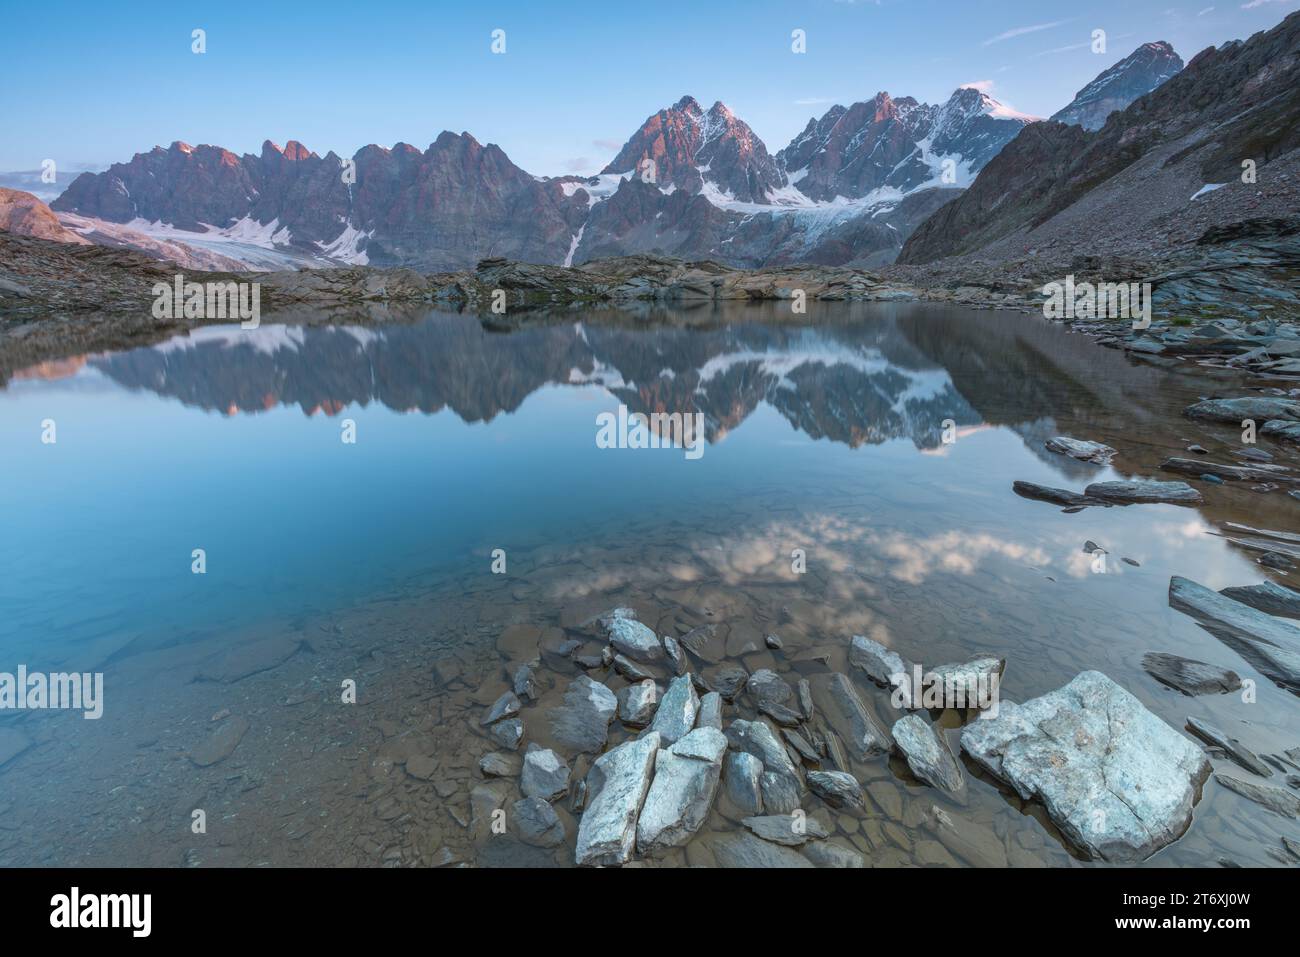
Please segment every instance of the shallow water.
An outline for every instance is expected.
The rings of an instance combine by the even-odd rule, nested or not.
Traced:
[[[597,611],[628,604],[661,633],[678,634],[706,621],[722,626],[730,663],[800,675],[845,670],[849,635],[867,634],[928,665],[994,652],[1008,659],[1002,694],[1017,701],[1059,687],[1083,669],[1103,670],[1176,728],[1196,714],[1267,754],[1300,745],[1300,704],[1166,602],[1170,574],[1215,587],[1260,582],[1267,572],[1214,533],[1225,520],[1295,532],[1299,505],[1281,493],[1200,484],[1206,505],[1090,509],[1074,514],[1011,493],[1016,478],[1075,489],[1104,477],[1159,476],[1158,461],[1197,441],[1225,462],[1238,433],[1189,423],[1179,411],[1201,395],[1232,392],[1232,383],[1140,364],[1031,317],[919,305],[833,305],[796,326],[770,306],[668,315],[655,324],[597,316],[536,321],[513,331],[488,330],[474,317],[436,313],[417,323],[376,327],[207,328],[153,347],[46,364],[15,376],[0,394],[1,499],[6,535],[0,566],[0,667],[104,672],[104,718],[34,710],[0,717],[34,744],[0,769],[0,864],[571,864],[575,818],[559,805],[569,840],[554,853],[474,832],[470,793],[482,780],[477,759],[495,748],[478,725],[485,707],[507,688],[507,666],[533,657]],[[804,806],[874,864],[945,863],[1079,864],[1041,811],[980,776],[966,808],[953,807],[894,760],[854,766],[872,797],[866,814],[831,812],[809,795]],[[1279,864],[1280,834],[1300,838],[1297,826],[1209,781],[1188,834],[1149,861],[1164,865]],[[703,412],[707,442],[698,460],[681,448],[599,449],[596,416],[623,403],[633,411]],[[1231,668],[1258,683],[1258,699],[1178,696],[1140,669],[1144,651],[1168,651]],[[577,668],[547,661],[541,700],[524,708],[525,742],[551,743],[548,714]],[[972,861],[938,847],[924,817],[934,803],[992,850]],[[1120,450],[1112,470],[1049,454],[1042,442],[1056,433],[1104,441]],[[229,758],[198,768],[189,756],[212,731],[241,717],[250,727]],[[738,826],[720,805],[695,843],[660,863],[709,863],[707,837]],[[236,659],[274,665],[238,680],[213,680],[234,648]],[[885,694],[854,675],[859,692],[884,721],[895,720]],[[428,782],[405,773],[410,755],[435,757],[438,770]],[[1086,539],[1109,550],[1105,574],[1094,573]],[[938,715],[955,748],[961,715]],[[358,682],[357,704],[339,701],[345,679]],[[193,549],[206,551],[206,573],[192,574]],[[206,811],[207,834],[192,832],[193,810]],[[40,442],[45,419],[57,425],[57,443]],[[956,423],[956,442],[941,442],[944,419]],[[806,555],[806,572],[791,569],[794,549]],[[741,700],[725,716],[753,716]]]

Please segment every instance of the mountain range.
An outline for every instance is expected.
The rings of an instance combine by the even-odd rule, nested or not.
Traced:
[[[882,93],[847,107],[835,105],[775,154],[721,101],[706,109],[690,95],[648,117],[600,174],[590,177],[532,175],[514,164],[498,146],[479,143],[471,134],[444,132],[425,150],[406,144],[362,147],[348,161],[331,151],[321,156],[298,142],[264,143],[259,153],[238,155],[219,146],[173,143],[76,179],[50,206],[68,229],[95,242],[144,248],[193,246],[198,261],[218,255],[260,269],[337,264],[404,266],[430,271],[461,269],[490,256],[566,266],[606,256],[647,252],[751,267],[796,263],[876,265],[892,261],[915,228],[958,194],[1036,118],[1013,111],[979,89],[963,86],[941,105]],[[1062,113],[1090,125],[1107,110],[1122,108],[1168,78],[1181,63],[1167,43],[1147,44],[1090,83]]]

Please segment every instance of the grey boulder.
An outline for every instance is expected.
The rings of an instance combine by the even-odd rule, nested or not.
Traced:
[[[635,844],[637,819],[649,788],[660,740],[656,733],[650,732],[645,737],[625,742],[597,758],[587,776],[587,805],[579,824],[575,852],[578,865],[621,865],[630,859]]]
[[[723,778],[726,794],[731,803],[742,812],[757,814],[763,812],[763,805],[761,789],[761,779],[763,772],[762,762],[751,754],[744,752],[731,751],[725,757]]]
[[[626,617],[617,617],[602,623],[605,627],[607,637],[615,649],[627,657],[636,661],[653,664],[665,662],[667,656],[662,644],[653,630],[635,619]]]
[[[967,795],[965,776],[959,762],[931,726],[917,715],[912,714],[899,719],[892,728],[893,735],[899,749],[903,754],[913,774],[919,779],[937,788],[959,803],[965,803]]]
[[[565,830],[562,822],[549,802],[539,798],[527,797],[514,803],[511,808],[511,817],[520,840],[529,845],[546,848],[555,847],[562,843],[565,837]]]
[[[520,780],[520,788],[525,796],[538,798],[548,801],[552,801],[568,793],[570,770],[568,766],[553,750],[537,748],[531,746],[524,756]]]
[[[564,704],[551,712],[552,733],[558,742],[579,753],[600,751],[606,743],[609,724],[617,713],[618,702],[613,690],[585,675],[581,675],[570,683],[564,694]]]
[[[1199,748],[1144,707],[1135,697],[1100,672],[1086,671],[1061,688],[1019,705],[1003,700],[997,717],[977,720],[962,730],[962,745],[971,758],[1027,800],[1040,799],[1054,823],[1081,851],[1110,862],[1139,862],[1180,836],[1190,824],[1193,807],[1211,766]]]
[[[700,704],[700,699],[694,687],[690,674],[674,678],[663,696],[649,729],[659,734],[666,745],[670,745],[683,737],[694,728]]]
[[[727,740],[721,731],[711,728],[699,728],[688,733],[670,747],[657,753],[653,780],[638,819],[637,828],[637,848],[645,854],[686,843],[707,818],[717,791]]]

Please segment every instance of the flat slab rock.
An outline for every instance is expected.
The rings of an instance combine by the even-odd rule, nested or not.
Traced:
[[[733,832],[713,838],[706,843],[718,865],[725,868],[813,868],[812,862],[795,850],[763,840],[746,830]]]
[[[216,764],[230,756],[251,726],[248,720],[242,717],[234,717],[225,721],[202,742],[191,751],[190,758],[195,765],[205,767]]]
[[[1045,446],[1047,450],[1083,461],[1091,462],[1100,465],[1108,465],[1116,453],[1115,449],[1098,442],[1086,440],[1081,440],[1063,436],[1056,436],[1046,441]]]
[[[962,746],[972,759],[1016,790],[1024,800],[1040,799],[1052,820],[1076,846],[1091,856],[1113,862],[1139,862],[1182,835],[1190,824],[1192,811],[1211,766],[1199,747],[1145,708],[1136,698],[1099,671],[1085,671],[1060,689],[1021,704],[1002,701],[998,717],[976,720],[962,731]]]
[[[1143,656],[1142,667],[1156,680],[1189,696],[1226,693],[1240,689],[1242,680],[1235,672],[1215,665],[1166,653],[1149,652]]]
[[[563,705],[552,710],[550,717],[553,733],[557,741],[577,752],[599,752],[606,743],[609,725],[617,712],[618,702],[615,694],[609,688],[585,675],[581,675],[573,680],[565,691]]]
[[[0,728],[0,768],[28,749],[34,743],[24,733],[11,728]]]
[[[302,639],[295,636],[278,636],[268,639],[239,645],[200,667],[196,675],[196,680],[213,681],[231,683],[254,674],[274,668],[296,653],[303,645]]]
[[[1243,419],[1253,419],[1259,422],[1272,419],[1300,419],[1300,401],[1260,396],[1251,396],[1231,399],[1214,399],[1198,402],[1186,408],[1183,413],[1189,417],[1239,425]]]
[[[1266,613],[1300,620],[1300,592],[1277,584],[1271,581],[1264,581],[1257,585],[1229,587],[1219,591],[1223,596],[1250,606]]]
[[[1248,661],[1263,674],[1294,693],[1300,693],[1300,629],[1288,623],[1185,578],[1172,576],[1169,588],[1169,606],[1196,619],[1204,627]]]
[[[816,675],[809,679],[815,704],[819,714],[843,741],[855,759],[864,760],[891,751],[894,743],[889,733],[876,720],[868,710],[847,676],[834,671],[828,674]]]
[[[587,776],[588,801],[579,825],[575,851],[576,862],[580,865],[621,865],[629,860],[635,845],[637,820],[651,783],[656,756],[661,742],[657,733],[651,732],[642,738],[628,741],[597,758]]]
[[[1088,498],[1122,505],[1129,504],[1151,504],[1160,503],[1186,505],[1202,503],[1201,493],[1184,482],[1151,480],[1118,480],[1089,484],[1083,494]]]
[[[923,719],[914,714],[904,716],[893,725],[892,733],[899,749],[903,754],[913,774],[919,779],[942,791],[959,803],[965,803],[967,795],[965,776],[960,764],[936,731]]]
[[[717,792],[727,740],[722,731],[712,728],[699,728],[688,733],[666,750],[660,750],[656,755],[653,780],[637,821],[637,848],[644,854],[687,843],[707,818]]]

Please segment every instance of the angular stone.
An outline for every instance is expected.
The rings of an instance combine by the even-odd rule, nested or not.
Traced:
[[[1246,798],[1272,810],[1285,817],[1294,818],[1300,816],[1300,798],[1287,791],[1271,786],[1254,784],[1217,771],[1214,776],[1216,781],[1222,785]]]
[[[664,695],[649,729],[661,737],[665,745],[671,745],[683,737],[694,728],[700,704],[700,700],[689,675],[683,675],[673,679]]]
[[[1272,777],[1273,770],[1258,757],[1255,753],[1215,726],[1194,717],[1187,717],[1187,729],[1204,741],[1223,750],[1228,757],[1243,768],[1265,778]]]
[[[748,680],[748,673],[741,668],[735,667],[728,667],[720,670],[713,676],[710,682],[713,688],[726,700],[732,700],[745,686]]]
[[[771,813],[785,814],[792,813],[800,807],[802,802],[802,788],[798,779],[783,773],[765,770],[760,777],[760,787],[763,809]]]
[[[1277,584],[1271,581],[1264,581],[1257,585],[1224,588],[1219,592],[1224,596],[1269,614],[1300,620],[1300,592]]]
[[[850,664],[864,671],[871,680],[882,687],[894,688],[900,683],[909,681],[913,673],[913,664],[878,642],[863,636],[854,635],[851,640],[849,655]]]
[[[1062,436],[1057,436],[1046,441],[1045,446],[1049,451],[1096,464],[1101,465],[1108,465],[1116,453],[1115,449],[1098,442],[1086,440],[1080,440]]]
[[[479,764],[480,770],[485,776],[496,777],[513,777],[519,774],[521,769],[521,761],[517,755],[500,752],[490,752],[481,758]]]
[[[725,643],[719,635],[717,626],[713,624],[706,624],[694,628],[680,639],[680,643],[687,651],[707,664],[715,664],[721,661],[725,655]]]
[[[653,679],[648,679],[621,689],[617,693],[619,719],[626,725],[637,728],[645,728],[651,721],[658,705],[659,695],[658,689]]]
[[[751,754],[759,760],[767,771],[793,779],[798,790],[798,773],[783,745],[766,723],[760,720],[750,721],[738,718],[727,728],[726,735],[731,747],[736,750]]]
[[[823,839],[829,837],[829,832],[814,818],[792,814],[749,816],[741,822],[752,832],[767,841],[791,847],[799,847],[813,839]]]
[[[495,743],[502,747],[512,751],[517,749],[522,739],[523,733],[523,725],[519,719],[514,718],[496,722],[488,727],[488,733]]]
[[[612,664],[616,672],[631,682],[639,682],[649,679],[653,679],[653,675],[624,655],[620,653],[613,656]]]
[[[405,762],[405,770],[413,778],[426,781],[432,780],[438,769],[439,763],[436,757],[426,755],[416,754],[408,757]]]
[[[1184,482],[1149,480],[1115,480],[1090,484],[1083,490],[1086,497],[1121,505],[1160,503],[1187,505],[1202,503],[1201,493]]]
[[[666,656],[672,668],[675,675],[685,674],[687,664],[685,657],[678,642],[671,635],[663,635],[662,640]]]
[[[537,748],[531,745],[524,757],[520,781],[520,789],[526,797],[535,797],[548,801],[552,801],[568,793],[570,770],[568,766],[553,750]]]
[[[603,748],[607,740],[608,726],[617,712],[618,702],[613,690],[585,675],[581,675],[570,683],[564,694],[564,705],[553,710],[550,716],[554,738],[561,744],[578,752],[596,753]]]
[[[781,733],[786,742],[794,751],[801,762],[816,766],[820,765],[821,761],[820,755],[804,737],[793,729],[783,728]]]
[[[514,803],[510,810],[510,819],[513,823],[519,839],[530,846],[548,848],[555,847],[563,843],[565,836],[564,825],[549,802],[539,798],[527,797]]]
[[[518,698],[513,691],[507,691],[498,698],[481,721],[482,726],[486,726],[504,718],[518,714],[521,704]]]
[[[725,868],[812,868],[814,864],[795,850],[765,841],[746,831],[738,831],[718,836],[709,841],[709,847],[718,865]]]
[[[964,772],[955,757],[931,726],[918,716],[911,714],[899,719],[893,727],[893,736],[900,750],[904,755],[913,774],[919,779],[941,790],[958,803],[965,803],[967,795]]]
[[[637,828],[637,848],[645,854],[686,843],[707,818],[717,791],[727,740],[721,731],[711,728],[699,728],[688,733],[666,750],[659,751],[656,757],[654,777],[638,819]]]
[[[1143,655],[1142,667],[1158,681],[1189,696],[1227,693],[1241,688],[1241,678],[1234,672],[1217,666],[1171,654],[1151,652]]]
[[[746,690],[760,712],[765,713],[779,724],[792,727],[800,723],[802,716],[789,705],[796,703],[794,691],[779,675],[768,669],[760,669],[749,676],[746,686]]]
[[[722,731],[722,697],[716,692],[709,692],[701,697],[696,726],[713,728]]]
[[[512,685],[513,692],[520,698],[526,698],[530,700],[536,700],[539,695],[535,677],[535,666],[531,662],[519,666],[514,673]]]
[[[998,698],[1001,679],[1007,662],[1004,658],[984,656],[966,662],[939,665],[925,672],[922,680],[923,686],[922,705],[929,707],[932,695],[942,688],[940,699],[943,707],[964,708],[986,708],[995,704]],[[936,692],[928,691],[933,686]]]
[[[846,772],[832,771],[810,771],[807,776],[809,788],[830,806],[837,808],[851,807],[859,809],[865,809],[865,800],[861,787],[856,779]]]
[[[616,651],[633,660],[651,664],[665,662],[667,657],[662,644],[655,632],[645,625],[631,618],[613,618],[605,625],[607,637]]]
[[[725,757],[723,779],[728,799],[740,811],[756,814],[763,812],[763,805],[760,780],[763,773],[763,766],[761,760],[746,752],[731,751]]]
[[[1259,422],[1270,419],[1300,419],[1300,401],[1259,396],[1250,396],[1230,399],[1214,399],[1198,402],[1186,408],[1183,413],[1188,417],[1229,423],[1239,426],[1243,419],[1253,419]]]
[[[1059,489],[1017,479],[1013,484],[1013,491],[1022,497],[1035,500],[1073,508],[1103,504],[1101,500],[1067,490]]]
[[[802,848],[802,854],[818,868],[861,869],[867,866],[865,858],[859,853],[834,841],[812,841]]]
[[[579,824],[575,853],[578,865],[621,865],[630,859],[635,844],[637,819],[651,783],[652,772],[660,743],[659,735],[652,731],[642,738],[628,741],[597,757],[587,777],[587,805]]]
[[[1173,575],[1169,583],[1169,606],[1191,616],[1265,675],[1293,692],[1300,693],[1300,631],[1296,627],[1246,605],[1226,597],[1188,579]]]
[[[852,757],[859,761],[892,751],[893,742],[888,732],[881,727],[867,710],[847,676],[837,672],[815,676],[810,680],[816,705],[822,717],[847,746]]]
[[[962,731],[962,746],[975,761],[1016,790],[1024,800],[1040,799],[1054,823],[1076,846],[1091,855],[1112,862],[1141,861],[1182,834],[1190,824],[1192,809],[1211,767],[1200,749],[1145,708],[1137,699],[1100,672],[1089,671],[1079,674],[1066,686],[1020,705],[1003,700],[997,717],[974,721]]]

